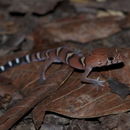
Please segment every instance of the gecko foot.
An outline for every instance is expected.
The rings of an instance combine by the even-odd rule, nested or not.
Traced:
[[[47,78],[43,75],[44,76],[40,76],[39,80],[38,78],[38,83],[41,84],[43,84],[46,79]]]
[[[96,80],[95,78],[95,83],[94,84],[98,86],[102,86],[103,88],[105,80],[100,80],[100,78],[99,76]]]
[[[97,79],[93,79],[89,78],[82,79],[83,82],[87,82],[88,83],[96,85],[94,86],[99,86],[103,87],[104,85],[105,80],[104,82],[104,80],[100,80],[99,76]]]
[[[41,78],[40,78],[37,80],[38,84],[44,84],[45,82],[46,81]]]

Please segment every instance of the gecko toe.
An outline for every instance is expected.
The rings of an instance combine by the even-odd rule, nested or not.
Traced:
[[[96,84],[99,86],[102,86],[103,88],[105,81],[106,80],[100,80],[100,78],[99,76],[96,80]]]

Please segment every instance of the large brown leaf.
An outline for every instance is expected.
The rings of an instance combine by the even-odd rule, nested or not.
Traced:
[[[41,63],[33,63],[29,65],[23,65],[12,69],[0,75],[5,76],[13,80],[13,83],[19,86],[19,87],[25,96],[25,98],[15,106],[9,109],[0,119],[0,129],[5,129],[5,130],[9,128],[19,119],[26,113],[31,109],[35,107],[33,114],[34,121],[36,125],[36,128],[39,128],[43,120],[44,115],[46,111],[51,111],[65,115],[71,117],[82,118],[95,117],[112,114],[130,110],[130,103],[129,96],[125,99],[123,99],[119,96],[115,94],[111,93],[107,83],[105,85],[102,89],[97,90],[97,88],[92,85],[88,84],[83,84],[80,80],[81,76],[81,72],[75,72],[66,83],[64,80],[68,74],[69,76],[71,72],[70,67],[65,67],[65,69],[63,65],[63,70],[59,71],[60,67],[58,64],[54,67],[52,66],[48,74],[52,74],[44,84],[40,84],[38,81],[39,77],[40,69],[41,66],[45,65]],[[120,66],[114,67],[116,69],[108,68],[103,71],[95,72],[91,73],[90,77],[95,77],[95,78],[99,76],[103,79],[112,78],[116,78],[120,81],[128,85],[130,84],[129,78],[130,72],[129,60],[130,54],[130,49],[121,49],[120,52],[123,57],[125,65],[124,67]],[[54,70],[60,73],[53,74]]]
[[[48,72],[47,74],[48,80],[43,83],[39,82],[40,69],[42,66],[43,68],[45,64],[41,63],[34,63],[27,65],[23,65],[16,67],[13,68],[4,73],[0,74],[10,79],[11,79],[13,84],[18,86],[18,88],[24,96],[23,100],[22,100],[15,105],[7,111],[4,115],[0,117],[1,120],[0,125],[0,129],[3,130],[7,130],[18,120],[24,115],[38,103],[44,99],[45,97],[49,96],[52,92],[57,90],[64,82],[69,76],[72,72],[72,68],[71,68],[68,66],[62,65],[52,66],[50,69],[49,73]],[[50,73],[52,73],[51,77],[48,77],[49,74]],[[8,58],[5,60],[7,60],[12,58]],[[56,73],[53,73],[54,72]]]
[[[99,88],[98,92],[97,89],[93,87],[93,85],[86,84],[82,84],[80,81],[81,75],[77,72],[75,72],[65,84],[57,91],[51,96],[46,99],[41,103],[34,108],[33,113],[33,117],[37,128],[39,128],[43,120],[44,115],[46,111],[50,111],[65,115],[70,117],[77,118],[89,118],[96,117],[123,112],[130,110],[130,95],[129,97],[128,95],[126,99],[123,99],[118,95],[112,93],[109,87],[109,85],[107,82],[103,88]],[[115,78],[119,80],[120,82],[124,83],[129,86],[130,86],[130,79],[129,81],[130,73],[130,63],[129,65],[130,59],[130,49],[121,49],[120,52],[123,57],[125,66],[122,64],[116,66],[112,66],[110,71],[107,67],[103,72],[95,72],[90,75],[90,77],[96,77],[100,76],[102,78],[106,77],[105,78],[106,80],[111,77],[111,78]]]
[[[61,20],[51,23],[49,23],[45,25],[41,25],[34,34],[34,38],[39,42],[40,41],[44,41],[45,39],[49,39],[50,41],[57,42],[70,40],[73,41],[82,42],[86,42],[102,38],[109,36],[121,30],[120,22],[122,21],[122,17],[113,17],[115,16],[100,18],[89,18],[89,17],[85,15],[82,16],[78,15],[80,16],[69,18],[68,18]]]

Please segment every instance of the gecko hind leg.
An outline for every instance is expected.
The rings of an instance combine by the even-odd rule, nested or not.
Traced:
[[[39,82],[42,83],[46,80],[46,75],[45,75],[47,70],[53,62],[54,61],[50,59],[46,59],[48,60],[45,60],[41,70],[40,75]]]
[[[40,76],[39,82],[42,83],[46,80],[46,72],[53,62],[54,63],[58,63],[61,62],[57,59],[48,59],[44,61],[44,64],[41,71]]]

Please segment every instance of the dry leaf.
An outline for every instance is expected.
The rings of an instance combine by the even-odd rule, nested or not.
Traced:
[[[121,0],[114,0],[116,1],[110,0],[99,0],[101,1],[97,0],[99,1],[95,0],[86,0],[88,1],[84,0],[82,1],[84,2],[80,1],[75,1],[73,2],[73,0],[71,0],[75,6],[78,8],[95,8],[100,9],[98,8],[107,9],[118,10],[128,12],[130,12],[130,7],[129,9],[130,1],[128,0],[123,1]]]
[[[14,1],[7,0],[5,1],[1,0],[0,3],[2,5],[5,7],[9,7],[7,9],[11,12],[27,13],[29,12],[41,14],[45,14],[50,11],[54,9],[54,7],[58,4],[56,3],[63,1],[61,0],[43,0],[45,1],[39,0],[37,3],[37,0],[26,1],[24,0],[12,0]]]
[[[84,42],[88,42],[94,40],[103,38],[113,34],[120,31],[121,29],[120,25],[121,17],[112,17],[98,18],[88,19],[84,17],[80,17],[78,15],[76,20],[76,18],[71,18],[66,20],[62,20],[51,23],[45,25],[41,25],[34,34],[34,38],[36,42],[42,41],[42,42],[48,39],[48,41],[54,42],[67,41],[71,41]]]
[[[33,112],[33,117],[36,127],[39,128],[43,120],[44,115],[46,111],[50,111],[65,115],[70,117],[77,118],[89,118],[102,116],[106,115],[119,113],[124,112],[130,110],[130,95],[125,99],[123,99],[119,96],[115,94],[111,93],[109,86],[106,82],[105,87],[97,91],[92,85],[86,84],[82,84],[80,81],[80,77],[81,77],[79,73],[74,73],[70,78],[61,88],[52,95],[46,99],[41,103],[37,105]],[[116,78],[122,82],[130,86],[130,79],[129,81],[130,71],[129,61],[130,53],[130,49],[121,49],[120,51],[124,59],[124,62],[125,66],[120,65],[118,66],[117,64],[117,68],[116,70],[116,66],[112,67],[110,71],[108,68],[102,72],[94,72],[89,76],[92,77],[97,77],[99,76],[103,78],[106,77],[106,79],[110,77],[112,78]]]
[[[32,85],[35,91],[29,92],[23,100],[18,103],[13,107],[8,110],[4,115],[0,117],[0,129],[8,130],[12,125],[24,115],[38,103],[48,96],[54,91],[56,91],[64,81],[70,75],[72,71],[72,69],[67,66],[64,66],[63,64],[62,68],[49,78],[48,79],[44,84],[39,84],[39,82],[38,81],[34,79],[34,83],[33,80],[30,84],[31,87]],[[27,78],[25,77],[24,77],[25,79]],[[23,81],[24,83],[24,80]]]
[[[65,67],[65,69],[63,65],[63,70],[60,69],[60,66],[56,66],[50,68],[51,73],[57,70],[56,75],[51,74],[50,78],[46,81],[44,85],[38,83],[39,75],[39,70],[43,63],[33,63],[29,65],[23,65],[12,69],[2,74],[3,75],[13,80],[13,84],[19,84],[22,91],[25,96],[23,100],[7,111],[0,119],[0,128],[5,130],[9,128],[19,119],[26,113],[35,106],[33,113],[33,118],[37,129],[40,127],[43,120],[44,115],[46,111],[50,111],[62,114],[70,117],[83,118],[89,118],[118,113],[130,110],[130,100],[129,102],[130,95],[125,100],[121,99],[118,95],[111,93],[110,89],[107,83],[105,85],[102,89],[97,90],[92,84],[83,84],[80,80],[81,76],[81,72],[75,72],[65,83],[66,75],[70,75],[71,71],[70,67]],[[118,66],[110,67],[102,68],[103,72],[98,70],[100,72],[94,72],[89,76],[95,78],[99,76],[106,79],[110,77],[115,78],[129,86],[130,82],[129,80],[130,70],[129,61],[130,53],[130,49],[120,49],[120,52],[123,57],[125,66]],[[59,87],[60,83],[62,86]]]

